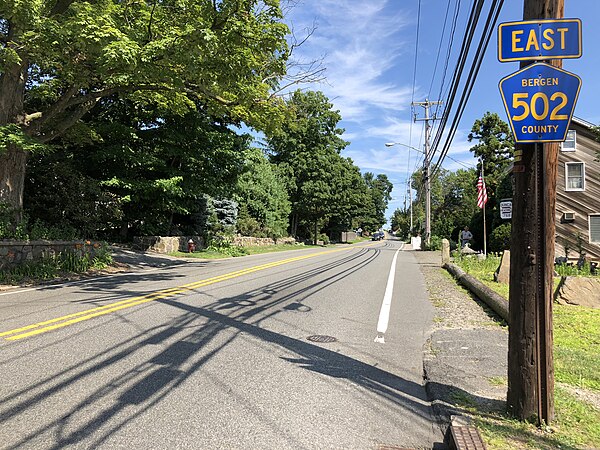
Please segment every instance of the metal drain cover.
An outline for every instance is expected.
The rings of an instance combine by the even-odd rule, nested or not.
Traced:
[[[325,335],[312,335],[308,337],[307,336],[307,340],[318,343],[330,343],[338,341],[336,337]]]
[[[451,427],[451,433],[456,450],[486,450],[486,447],[477,429],[470,426],[458,426],[453,424]]]

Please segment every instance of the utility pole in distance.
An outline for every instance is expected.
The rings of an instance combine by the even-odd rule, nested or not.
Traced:
[[[554,377],[552,319],[552,300],[557,162],[559,142],[521,143],[516,146],[514,166],[514,186],[511,252],[509,309],[510,313],[508,367],[508,389],[507,404],[510,413],[523,420],[537,418],[538,424],[549,423],[554,420]],[[564,14],[564,0],[524,0],[523,20],[560,19]],[[554,67],[562,67],[561,59],[554,59],[549,62]],[[532,61],[521,62],[521,68],[528,66]]]
[[[430,117],[430,107],[433,105],[437,105],[443,103],[440,101],[430,101],[427,99],[423,102],[413,102],[412,106],[418,105],[424,107],[425,111],[425,117],[422,119],[417,119],[415,113],[415,121],[425,121],[425,149],[424,153],[425,201],[425,235],[422,244],[422,248],[424,249],[429,247],[431,235],[431,196],[430,173],[430,158],[431,158],[429,146],[430,133],[431,129],[430,120],[436,120],[436,116]]]

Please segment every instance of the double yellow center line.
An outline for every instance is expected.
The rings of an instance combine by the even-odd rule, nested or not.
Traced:
[[[158,291],[142,296],[134,297],[102,306],[40,322],[0,333],[0,336],[9,341],[19,340],[68,326],[121,310],[153,301],[170,297],[206,286],[256,272],[286,264],[311,258],[322,255],[352,249],[350,248],[331,250],[290,258],[244,269],[213,277],[199,281],[175,287]]]

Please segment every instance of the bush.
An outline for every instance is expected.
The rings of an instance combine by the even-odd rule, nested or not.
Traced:
[[[430,239],[430,242],[428,247],[426,247],[426,250],[437,251],[435,250],[440,250],[442,247],[442,239],[441,237],[436,235],[432,235]]]
[[[207,251],[217,252],[228,256],[235,257],[244,256],[249,253],[242,247],[236,246],[232,244],[231,238],[224,236],[213,236],[208,242]]]
[[[259,237],[265,237],[265,234],[261,227],[260,223],[254,218],[249,216],[247,216],[237,220],[237,229],[240,234],[244,236]]]
[[[503,250],[510,249],[511,229],[511,223],[503,223],[493,230],[490,239],[490,250],[494,252],[502,252]]]
[[[328,245],[330,244],[330,240],[328,236],[325,234],[319,234],[318,239],[319,241],[323,241],[324,245]]]

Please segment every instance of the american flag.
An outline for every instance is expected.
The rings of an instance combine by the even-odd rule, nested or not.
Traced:
[[[484,176],[480,176],[477,183],[477,193],[478,191],[477,200],[477,206],[482,209],[487,202],[488,200],[487,194],[487,191],[483,177]]]

